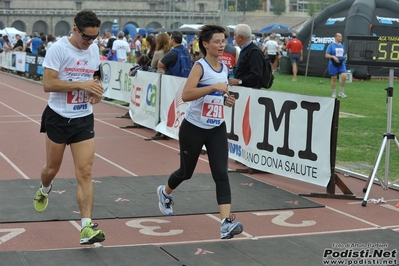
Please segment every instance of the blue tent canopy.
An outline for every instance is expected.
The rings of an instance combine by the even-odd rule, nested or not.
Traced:
[[[272,24],[270,25],[269,25],[261,29],[260,32],[264,32],[276,29],[290,30],[290,27],[280,24]]]

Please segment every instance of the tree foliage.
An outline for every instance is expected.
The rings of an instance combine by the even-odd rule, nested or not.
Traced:
[[[233,11],[234,10],[237,2],[237,11],[249,11],[247,12],[258,10],[260,7],[263,1],[259,0],[225,0],[228,1],[229,10]]]
[[[342,0],[311,0],[308,5],[308,12],[310,16],[312,16],[319,12],[323,11],[323,10],[329,6],[338,2]]]
[[[272,10],[275,15],[280,15],[285,12],[286,8],[285,0],[271,0],[271,5],[273,6],[273,10]]]

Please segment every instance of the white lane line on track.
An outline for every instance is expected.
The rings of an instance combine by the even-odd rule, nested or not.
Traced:
[[[381,226],[365,220],[350,214],[344,212],[328,206],[326,206],[326,208],[333,211],[341,214],[348,217],[359,221],[367,224],[377,228],[381,227]]]
[[[69,222],[80,232],[81,230],[81,226],[75,221],[71,220]],[[101,247],[103,246],[99,243],[94,243],[93,245],[96,247]],[[61,248],[60,250],[62,250]]]
[[[0,102],[0,104],[1,104],[15,112],[31,121],[35,123],[40,124],[39,122],[24,114],[15,109],[8,105],[2,102]]]
[[[258,238],[256,237],[255,237],[245,232],[245,228],[244,226],[244,230],[241,234],[248,238],[253,239],[251,240],[255,240]],[[214,220],[219,222],[220,225],[221,221],[220,218],[215,216],[211,214],[206,214],[206,216]]]
[[[123,167],[102,156],[97,153],[95,153],[96,156],[101,159],[125,172],[130,175],[134,176],[138,176],[137,175]],[[8,108],[24,117],[37,124],[40,125],[40,122],[37,121],[24,114],[20,112],[8,105],[2,102],[0,102],[0,104],[1,104]],[[15,168],[16,167],[15,164],[13,164],[11,165]],[[6,160],[10,163],[12,162],[10,160]],[[26,93],[29,94],[30,96],[30,93]],[[27,177],[26,175],[22,175],[25,176]],[[17,90],[21,91],[18,89],[17,89]],[[26,178],[28,179],[30,178]],[[25,177],[24,178],[26,179]]]
[[[0,156],[4,158],[6,162],[10,164],[14,169],[16,171],[25,179],[31,179],[21,170],[10,160],[1,152],[0,151]]]
[[[116,128],[125,132],[136,136],[145,139],[149,138],[142,135],[136,133],[119,127],[104,121],[96,118],[95,120],[102,123],[112,127]],[[155,140],[151,140],[151,142],[152,142],[170,149],[177,151],[179,151],[179,149],[173,147],[165,144],[161,142]],[[210,162],[208,160],[200,157],[199,160],[206,162]]]

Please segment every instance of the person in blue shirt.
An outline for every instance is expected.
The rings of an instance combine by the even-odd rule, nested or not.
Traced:
[[[336,86],[338,74],[341,78],[340,87],[340,91],[338,95],[342,98],[346,98],[348,96],[344,92],[346,80],[346,70],[345,61],[347,56],[345,48],[342,42],[342,33],[336,33],[334,42],[329,44],[327,48],[325,58],[329,59],[328,68],[331,79],[332,97],[336,99]]]
[[[40,38],[38,33],[36,32],[33,33],[33,38],[28,41],[26,45],[28,48],[30,44],[31,52],[33,54],[38,54],[38,48],[41,46],[42,42],[41,38]]]

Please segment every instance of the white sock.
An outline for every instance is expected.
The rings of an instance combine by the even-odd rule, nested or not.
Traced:
[[[91,224],[91,218],[82,218],[81,220],[82,228],[83,228],[88,225],[87,224],[89,221]]]
[[[167,194],[165,190],[165,186],[162,191],[162,193],[166,196],[170,197],[171,195],[172,194]]]
[[[343,93],[344,93],[344,87],[340,87],[340,92]]]
[[[332,93],[335,94],[336,93],[336,89],[332,89]]]
[[[50,183],[50,186],[46,187],[43,186],[43,184],[41,189],[44,194],[48,194],[49,190],[50,192],[51,185]]]

